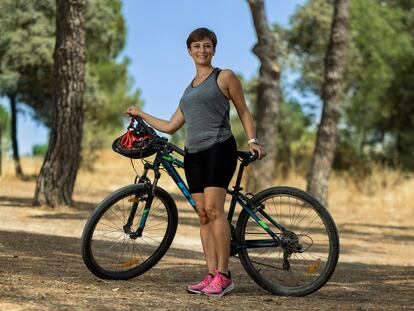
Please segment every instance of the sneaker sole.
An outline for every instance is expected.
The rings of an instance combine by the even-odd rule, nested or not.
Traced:
[[[202,294],[202,291],[193,290],[188,288],[185,289],[190,293],[197,294]]]
[[[228,286],[219,294],[214,294],[206,293],[202,291],[200,292],[203,294],[209,296],[217,297],[221,297],[227,294],[232,291],[235,287],[233,282]]]

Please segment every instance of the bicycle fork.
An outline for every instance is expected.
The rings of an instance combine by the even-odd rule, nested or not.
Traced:
[[[154,168],[151,164],[145,163],[143,175],[139,179],[138,183],[143,183],[145,186],[145,192],[140,195],[136,195],[135,197],[130,199],[129,202],[133,202],[127,223],[123,227],[125,233],[129,234],[130,238],[137,239],[135,238],[141,237],[147,220],[154,197],[155,190],[158,181],[161,175],[158,169]],[[131,231],[132,224],[136,214],[138,206],[140,201],[145,201],[145,206],[143,209],[141,217],[139,223],[139,225],[136,231]],[[146,176],[149,169],[153,169],[155,178],[153,184]],[[137,177],[134,182],[137,183]]]

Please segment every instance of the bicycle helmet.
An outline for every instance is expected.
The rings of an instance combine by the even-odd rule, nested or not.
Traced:
[[[145,158],[153,155],[156,151],[151,143],[156,134],[152,128],[147,126],[141,118],[133,117],[131,120],[126,133],[116,139],[115,140],[112,145],[112,149],[116,152],[124,156],[137,159],[141,158]]]

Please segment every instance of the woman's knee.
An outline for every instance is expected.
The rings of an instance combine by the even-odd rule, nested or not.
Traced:
[[[219,218],[225,217],[224,211],[224,207],[213,203],[209,203],[205,205],[205,211],[209,220],[209,221],[213,221]]]
[[[209,223],[209,218],[207,213],[205,209],[206,208],[202,208],[200,209],[199,209],[198,213],[200,224],[201,225],[205,225]]]

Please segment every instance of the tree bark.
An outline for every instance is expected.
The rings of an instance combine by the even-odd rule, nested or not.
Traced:
[[[11,135],[12,143],[13,157],[15,165],[15,170],[16,176],[21,177],[23,177],[23,173],[20,162],[20,158],[19,154],[17,136],[17,110],[16,95],[14,94],[9,94],[8,96],[9,98],[11,110]]]
[[[85,22],[86,0],[57,0],[56,33],[56,43],[54,53],[54,75],[55,85],[53,119],[53,124],[47,153],[37,181],[34,200],[34,205],[40,205],[45,204],[52,207],[57,207],[61,205],[73,205],[72,195],[77,174],[80,163],[83,117],[83,95],[85,87],[84,79],[86,58],[85,37]]]
[[[314,195],[323,203],[327,206],[328,198],[328,184],[335,153],[337,134],[337,127],[341,113],[341,104],[343,92],[343,75],[346,59],[346,54],[348,38],[349,18],[349,0],[335,0],[334,5],[334,12],[330,38],[325,58],[325,77],[322,92],[323,109],[320,123],[318,129],[315,148],[313,153],[310,171],[308,179],[308,185],[307,190]]]
[[[257,101],[254,108],[255,112],[256,134],[258,138],[265,147],[268,155],[260,161],[254,162],[248,172],[247,186],[248,190],[254,192],[269,186],[272,182],[275,176],[276,150],[276,141],[279,113],[279,92],[280,66],[278,63],[278,52],[277,48],[278,42],[276,35],[269,29],[267,18],[265,12],[263,0],[248,0],[258,41],[252,50],[259,59],[261,64],[260,66],[257,93]]]
[[[3,133],[2,128],[2,124],[0,124],[0,176],[2,176],[2,137]]]

